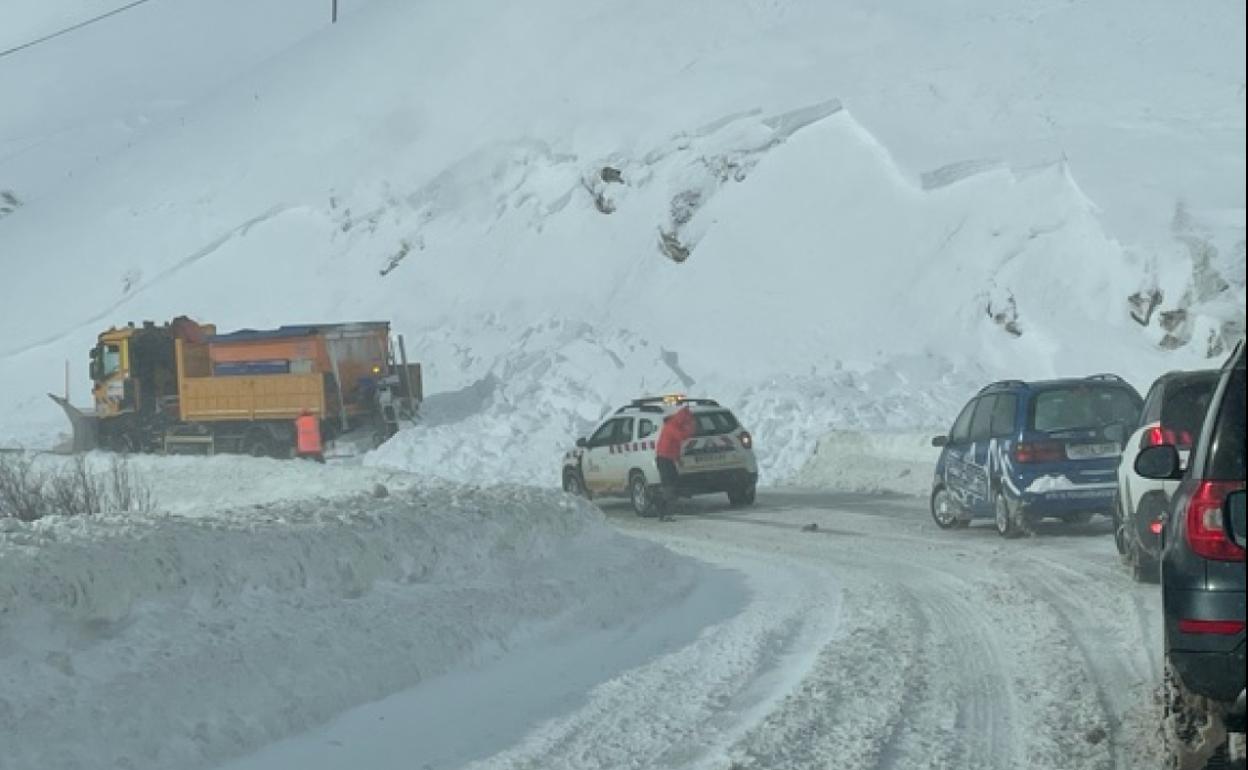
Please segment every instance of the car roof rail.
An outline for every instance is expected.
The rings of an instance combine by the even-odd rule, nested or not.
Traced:
[[[1006,379],[992,382],[982,387],[979,393],[983,393],[990,389],[1002,387],[1019,387],[1027,385],[1024,381],[1016,379]]]
[[[709,406],[716,407],[720,406],[719,402],[713,399],[705,398],[695,398],[691,399],[683,399],[677,403],[686,404],[691,404],[697,406]]]
[[[1087,376],[1083,379],[1094,381],[1103,381],[1121,383],[1125,384],[1126,382],[1121,376],[1111,373],[1099,373]]]
[[[657,405],[648,403],[641,404],[631,403],[617,409],[614,414],[621,414],[629,410],[634,410],[647,413],[655,413],[660,414],[664,412],[663,408]]]

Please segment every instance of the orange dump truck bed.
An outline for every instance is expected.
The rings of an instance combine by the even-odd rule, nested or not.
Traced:
[[[365,395],[365,382],[387,370],[389,347],[389,324],[384,322],[281,327],[274,330],[255,331],[251,330],[207,337],[199,344],[177,339],[179,409],[181,420],[189,422],[293,419],[305,408],[323,417],[360,414],[373,406]]]

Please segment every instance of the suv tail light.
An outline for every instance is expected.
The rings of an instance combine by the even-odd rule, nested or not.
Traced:
[[[742,447],[746,449],[752,449],[753,440],[751,434],[747,431],[743,431],[739,434],[738,438]]]
[[[1143,450],[1153,446],[1169,445],[1185,449],[1192,447],[1193,438],[1190,432],[1185,430],[1177,432],[1169,428],[1164,427],[1159,424],[1155,424],[1146,429],[1141,438],[1139,449]]]
[[[1179,619],[1179,632],[1186,634],[1232,635],[1241,634],[1245,629],[1245,622],[1237,620],[1211,620]]]
[[[1059,462],[1065,459],[1064,445],[1060,442],[1050,441],[1042,441],[1040,442],[1023,442],[1016,445],[1013,451],[1014,460],[1019,463]]]
[[[1245,551],[1229,540],[1223,528],[1222,513],[1223,501],[1229,493],[1242,487],[1242,482],[1230,481],[1202,481],[1195,489],[1187,503],[1186,532],[1188,544],[1194,553],[1206,559],[1221,561],[1245,561]]]

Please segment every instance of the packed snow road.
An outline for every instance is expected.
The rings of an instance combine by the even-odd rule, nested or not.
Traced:
[[[636,768],[948,770],[1120,770],[1158,766],[1154,690],[1160,675],[1160,603],[1156,586],[1135,586],[1117,563],[1106,523],[1046,527],[1027,541],[1002,541],[990,526],[943,533],[930,522],[923,501],[900,497],[773,491],[748,512],[696,500],[669,522],[636,518],[623,507],[604,506],[618,529],[744,576],[750,598],[693,637],[670,614],[641,621],[628,634],[586,638],[554,653],[522,652],[480,669],[350,713],[320,730],[269,748],[234,768],[403,767],[487,770],[580,770]],[[474,719],[430,719],[432,699]],[[692,616],[714,616],[695,595],[687,604]],[[491,717],[501,700],[513,716],[501,724]]]

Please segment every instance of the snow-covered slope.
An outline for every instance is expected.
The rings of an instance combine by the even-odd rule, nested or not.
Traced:
[[[57,187],[76,184],[94,168],[107,164],[117,152],[144,141],[149,130],[179,122],[180,111],[249,73],[270,58],[330,24],[330,5],[299,0],[255,0],[237,5],[208,0],[5,0],[0,15],[0,138],[0,188],[26,204],[57,199]],[[341,16],[346,19],[371,0],[338,0]]]
[[[0,317],[0,381],[6,382],[0,434],[46,439],[59,417],[39,392],[59,389],[64,358],[82,382],[86,350],[101,325],[187,313],[231,328],[323,319],[391,318],[427,367],[430,420],[386,449],[386,462],[479,478],[482,471],[524,478],[553,473],[557,451],[613,403],[642,391],[679,387],[726,398],[759,435],[765,468],[774,480],[798,469],[827,429],[924,426],[944,421],[968,388],[987,378],[1119,371],[1143,388],[1159,369],[1198,364],[1243,330],[1244,12],[1242,4],[1034,2],[1008,12],[988,0],[947,7],[758,0],[612,3],[545,0],[528,5],[376,2],[183,112],[82,179],[0,220],[0,250],[6,270]]]

